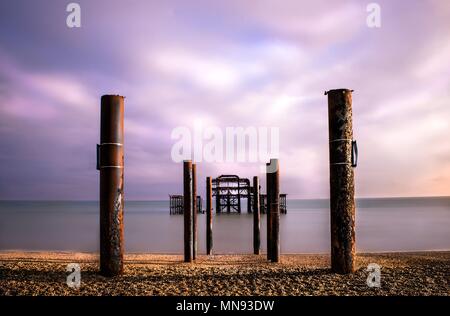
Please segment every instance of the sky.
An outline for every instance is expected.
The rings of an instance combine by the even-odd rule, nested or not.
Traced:
[[[125,95],[125,197],[130,200],[165,199],[171,194],[182,194],[182,164],[171,161],[171,149],[176,141],[170,137],[173,129],[182,126],[192,129],[196,122],[222,129],[229,127],[279,127],[280,190],[292,198],[327,198],[329,194],[327,98],[323,91],[338,88],[353,89],[353,127],[359,150],[359,161],[355,173],[357,197],[432,196],[450,196],[450,4],[447,0],[376,1],[381,10],[381,26],[373,28],[367,26],[367,1],[234,0],[228,1],[76,1],[81,7],[81,28],[69,28],[66,24],[68,1],[0,1],[0,199],[93,200],[98,198],[99,176],[95,166],[95,145],[99,142],[100,98],[104,93]],[[204,192],[205,177],[236,173],[242,177],[264,176],[258,163],[216,163],[198,162],[199,192]]]

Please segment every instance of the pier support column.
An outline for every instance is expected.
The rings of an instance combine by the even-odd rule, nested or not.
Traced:
[[[257,176],[254,176],[253,179],[253,242],[254,254],[259,255],[260,253],[260,248],[261,244],[260,239],[260,199],[259,180]]]
[[[216,194],[216,213],[220,213],[221,209],[220,211],[220,189],[219,185],[217,185]]]
[[[207,255],[211,255],[212,253],[213,244],[212,227],[212,182],[211,177],[207,177],[206,182],[206,241]]]
[[[238,186],[237,193],[238,197],[237,198],[238,202],[237,200],[238,204],[238,213],[241,213],[241,199],[240,188],[240,184],[238,181],[237,186],[238,184],[237,188]]]
[[[192,191],[193,201],[192,213],[193,229],[193,250],[192,255],[193,260],[195,260],[197,256],[197,215],[198,211],[197,196],[197,185],[196,168],[196,164],[192,164],[192,183],[193,187]]]
[[[338,89],[326,92],[328,99],[329,139],[330,183],[330,211],[331,233],[331,260],[332,270],[337,273],[346,274],[354,272],[355,268],[355,214],[353,156],[352,106],[352,90],[344,89]]]
[[[250,179],[248,180],[248,184],[247,201],[247,211],[248,213],[252,213],[252,198],[250,197],[252,197],[251,193],[252,195],[251,184]]]
[[[117,95],[105,95],[101,97],[101,122],[100,143],[97,147],[97,168],[100,172],[100,273],[105,276],[116,276],[123,273],[124,235],[123,218],[123,214],[124,196],[123,192],[124,180],[124,151],[123,147],[124,137],[124,97]]]
[[[193,205],[192,199],[193,195],[193,181],[192,164],[191,160],[185,160],[183,163],[183,181],[184,191],[183,195],[184,201],[184,262],[192,262],[193,258],[193,215],[192,211]]]
[[[270,165],[268,175],[270,179],[268,186],[268,192],[267,197],[270,202],[268,205],[268,213],[270,213],[271,229],[271,253],[270,260],[273,262],[279,262],[280,254],[280,235],[279,228],[280,218],[279,197],[280,193],[279,186],[279,163],[278,159],[270,159]]]
[[[266,222],[267,230],[266,228],[267,242],[267,260],[271,261],[272,255],[272,225],[270,207],[270,202],[271,204],[270,198],[271,194],[270,190],[272,189],[272,183],[271,185],[272,177],[269,175],[271,174],[270,163],[267,163],[266,166]]]

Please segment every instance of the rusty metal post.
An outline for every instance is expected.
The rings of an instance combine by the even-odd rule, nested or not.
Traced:
[[[336,90],[331,90],[325,93],[328,97],[329,141],[330,177],[330,209],[331,231],[331,258],[332,270],[337,273],[345,274],[355,272],[355,213],[354,190],[354,172],[353,151],[356,144],[353,142],[352,119],[352,90],[344,89],[338,89]]]
[[[197,198],[197,185],[196,168],[196,164],[192,164],[192,178],[193,188],[192,192],[193,198],[193,205],[192,209],[193,219],[193,253],[192,251],[193,256],[193,260],[195,260],[197,255],[197,215],[198,211]]]
[[[220,199],[220,184],[217,184],[216,193],[216,213],[220,213],[221,211],[220,204],[221,206]]]
[[[123,218],[124,194],[123,188],[124,184],[124,151],[123,147],[124,139],[124,97],[117,95],[103,95],[101,98],[101,122],[100,143],[97,147],[97,168],[100,172],[100,273],[105,276],[115,276],[123,273],[124,235]]]
[[[211,255],[212,253],[213,244],[212,229],[212,182],[211,177],[207,177],[206,182],[206,241],[207,255]]]
[[[247,213],[252,213],[252,207],[251,188],[250,179],[248,184],[247,201]]]
[[[184,192],[183,196],[184,200],[184,262],[192,262],[193,258],[193,212],[192,214],[193,204],[192,200],[193,194],[193,181],[192,164],[191,160],[186,160],[183,162],[184,188]]]
[[[257,176],[254,176],[253,179],[253,240],[254,254],[259,255],[260,253],[260,242],[261,244],[260,237],[260,199],[259,180]]]
[[[272,189],[272,185],[271,183],[272,179],[270,169],[270,163],[266,163],[266,207],[267,235],[267,260],[271,260],[272,256],[272,225],[270,207],[270,202],[271,204],[270,198],[272,194],[271,194],[270,190]]]
[[[238,213],[241,213],[241,200],[240,187],[240,183],[238,180],[237,187],[238,187],[237,192],[238,208]]]
[[[270,199],[270,205],[268,205],[270,214],[272,227],[271,232],[271,262],[279,262],[280,258],[280,233],[279,229],[280,217],[279,198],[280,194],[279,185],[279,163],[278,159],[271,159],[270,166],[271,164],[271,171],[270,176],[271,180],[269,183],[271,187],[268,191],[271,194]]]

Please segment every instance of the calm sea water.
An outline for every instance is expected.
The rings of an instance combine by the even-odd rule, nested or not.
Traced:
[[[426,198],[359,199],[357,205],[356,226],[357,250],[370,252],[383,251],[444,250],[450,250],[450,197]],[[0,250],[32,250],[79,251],[93,252],[99,250],[99,220],[98,201],[0,201]],[[169,215],[169,201],[125,201],[125,246],[127,252],[146,252],[183,253],[183,215]],[[288,214],[281,216],[281,251],[285,253],[327,253],[330,247],[329,224],[329,205],[327,200],[288,200]],[[252,214],[214,214],[213,223],[214,253],[252,253]],[[199,236],[199,252],[205,253],[205,215],[201,214],[198,218]],[[262,245],[264,250],[266,245],[265,234],[265,216],[262,214]]]

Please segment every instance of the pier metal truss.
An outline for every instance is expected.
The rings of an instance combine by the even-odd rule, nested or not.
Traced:
[[[216,200],[216,213],[220,213],[225,212],[229,213],[234,212],[241,213],[242,208],[241,203],[241,198],[247,199],[247,212],[252,213],[252,188],[250,184],[250,180],[246,178],[240,178],[236,175],[222,175],[212,180],[212,194]]]
[[[242,206],[242,199],[246,200],[246,209],[248,213],[252,213],[253,207],[253,193],[254,191],[249,179],[240,177],[236,175],[222,175],[212,180],[212,194],[215,199],[216,213],[241,213],[243,209]],[[183,195],[170,195],[170,214],[183,214],[184,204]],[[260,209],[262,214],[267,213],[267,201],[266,194],[260,194]],[[280,194],[280,213],[285,214],[287,213],[286,199],[287,195],[285,194]],[[203,213],[201,196],[197,196],[197,205],[198,213]]]
[[[242,210],[241,199],[247,199],[247,212],[251,213],[253,209],[253,188],[250,184],[250,180],[246,178],[241,178],[236,175],[222,175],[212,180],[212,193],[215,198],[216,204],[216,213],[221,213],[225,212],[229,213],[234,212],[241,213]],[[287,195],[285,194],[280,194],[280,213],[285,214],[287,213],[286,199]],[[261,194],[260,199],[261,213],[266,213],[267,205],[266,194]]]
[[[184,200],[183,195],[169,195],[170,199],[170,214],[183,214],[184,212]],[[202,208],[202,200],[200,196],[197,196],[197,213],[203,213],[204,211]]]

